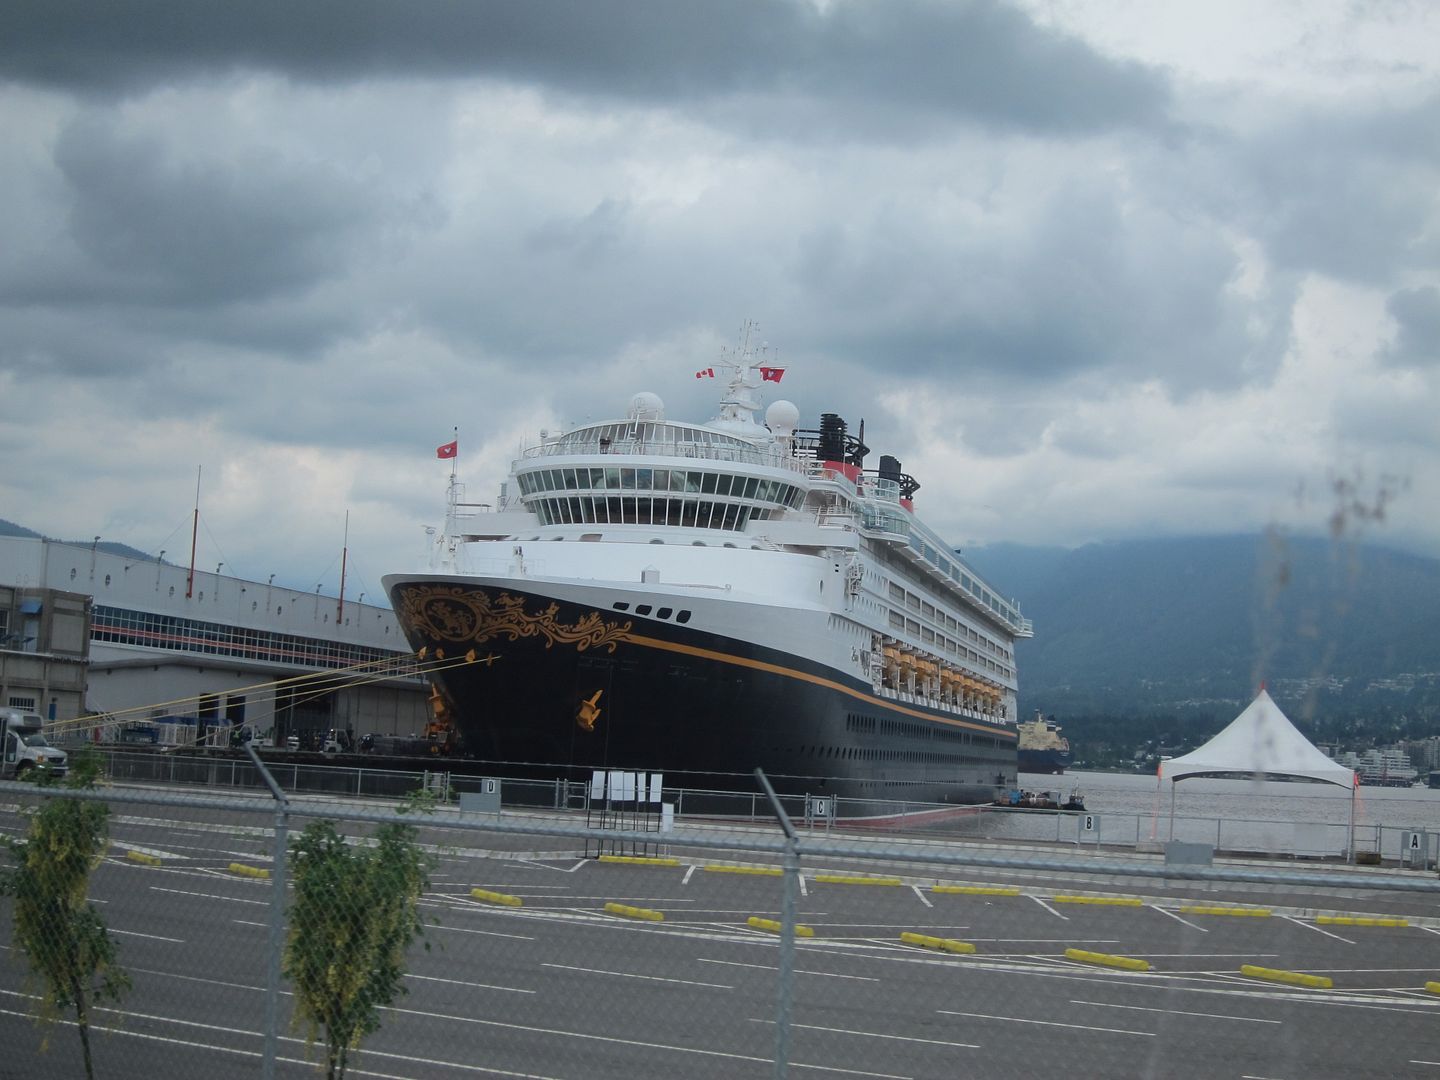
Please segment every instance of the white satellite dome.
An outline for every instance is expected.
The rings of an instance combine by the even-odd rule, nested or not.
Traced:
[[[798,425],[800,415],[798,407],[790,401],[781,399],[770,404],[765,413],[766,424],[773,433],[780,435],[786,435],[792,433]]]
[[[664,407],[662,399],[657,395],[651,392],[639,392],[632,397],[627,418],[634,420],[653,421],[664,421]]]

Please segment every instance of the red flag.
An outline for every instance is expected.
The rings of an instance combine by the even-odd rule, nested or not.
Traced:
[[[440,459],[449,459],[456,458],[458,454],[458,440],[437,447],[436,452],[436,456]]]
[[[706,368],[696,372],[695,376],[697,379],[708,378],[715,378],[713,368]]]
[[[771,381],[779,383],[783,376],[785,369],[783,368],[761,366],[759,369],[762,377],[762,381]]]

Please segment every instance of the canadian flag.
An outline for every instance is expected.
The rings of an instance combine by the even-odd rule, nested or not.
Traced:
[[[458,440],[456,440],[440,446],[436,448],[436,456],[440,459],[452,459],[457,457],[458,453]]]
[[[698,379],[715,377],[713,368],[706,368],[696,372],[695,377]]]
[[[778,383],[782,380],[785,369],[783,368],[763,366],[759,368],[762,377],[762,381],[772,381]]]

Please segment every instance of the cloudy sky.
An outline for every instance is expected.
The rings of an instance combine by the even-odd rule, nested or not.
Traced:
[[[184,561],[200,472],[200,563],[303,588],[336,588],[347,511],[352,579],[375,598],[382,573],[412,567],[441,512],[448,467],[433,451],[460,428],[460,474],[472,499],[491,499],[516,449],[544,428],[620,415],[636,390],[658,392],[675,419],[710,416],[715,386],[692,378],[752,319],[777,353],[804,427],[838,411],[922,482],[917,508],[956,545],[1012,541],[1068,545],[1125,537],[1326,527],[1342,481],[1362,508],[1386,505],[1369,538],[1440,556],[1440,6],[1423,1],[1021,0],[670,0],[487,2],[9,0],[0,27],[0,516],[57,537],[113,539]]]

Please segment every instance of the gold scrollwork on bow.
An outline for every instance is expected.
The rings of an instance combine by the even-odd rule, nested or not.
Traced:
[[[594,610],[570,626],[557,621],[558,604],[552,603],[541,612],[533,614],[524,611],[524,598],[502,593],[492,600],[490,594],[482,590],[457,585],[414,585],[400,589],[400,619],[433,640],[483,643],[501,636],[513,641],[543,635],[547,650],[557,643],[574,644],[578,651],[601,647],[612,653],[632,628],[633,622],[607,622]]]

